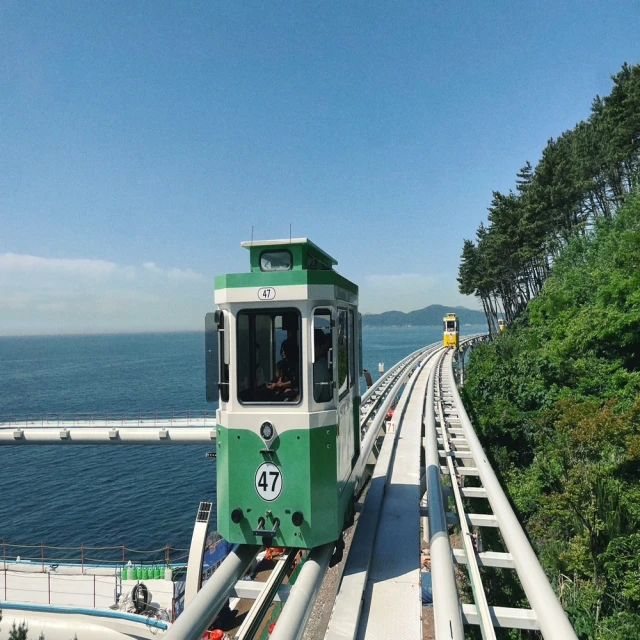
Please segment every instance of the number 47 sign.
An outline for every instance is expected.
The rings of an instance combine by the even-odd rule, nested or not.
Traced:
[[[257,295],[260,300],[273,300],[276,296],[276,292],[275,288],[271,287],[259,288]]]
[[[255,477],[255,487],[258,494],[262,499],[269,502],[275,500],[280,494],[282,490],[282,475],[280,470],[274,463],[263,463],[257,469]]]

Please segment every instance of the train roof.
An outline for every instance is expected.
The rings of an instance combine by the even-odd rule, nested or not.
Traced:
[[[308,285],[334,285],[355,294],[354,302],[357,304],[358,287],[335,271],[333,267],[338,264],[335,259],[306,237],[299,238],[247,241],[240,244],[250,252],[250,272],[245,274],[228,274],[215,277],[215,291],[227,288],[277,286],[303,284]]]
[[[279,240],[251,240],[240,243],[241,246],[250,251],[251,255],[251,266],[254,267],[254,253],[257,261],[258,256],[271,249],[275,251],[283,251],[290,250],[295,253],[293,254],[294,261],[293,268],[309,268],[309,262],[299,262],[295,259],[298,255],[303,256],[313,256],[320,265],[326,269],[331,269],[334,265],[339,264],[337,260],[324,251],[316,244],[307,238],[288,238]]]
[[[247,248],[250,252],[251,272],[266,271],[265,266],[261,261],[261,257],[268,253],[288,254],[290,262],[286,268],[281,267],[277,270],[332,270],[333,266],[338,264],[335,259],[307,238],[294,238],[290,239],[283,239],[252,241],[241,242],[242,247]]]

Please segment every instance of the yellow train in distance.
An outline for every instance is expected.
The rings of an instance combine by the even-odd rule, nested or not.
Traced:
[[[443,319],[443,325],[444,335],[443,344],[445,348],[457,348],[459,345],[459,321],[455,313],[447,313]]]
[[[499,318],[498,321],[498,328],[500,333],[503,333],[505,329],[505,322],[503,318]]]

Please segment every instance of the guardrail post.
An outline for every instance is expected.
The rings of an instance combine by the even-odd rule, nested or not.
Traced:
[[[165,555],[165,562],[167,566],[170,564],[170,548],[168,540],[166,544]]]
[[[48,572],[48,603],[50,606],[51,602],[51,574],[52,573]],[[94,605],[95,607],[95,602]]]

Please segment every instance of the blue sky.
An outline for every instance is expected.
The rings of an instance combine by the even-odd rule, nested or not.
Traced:
[[[412,310],[434,303],[475,307],[475,300],[458,295],[456,277],[463,238],[473,237],[494,191],[512,189],[516,171],[528,160],[535,164],[546,141],[588,116],[592,98],[610,92],[610,78],[624,62],[640,62],[640,3],[634,2],[251,2],[30,2],[6,0],[0,4],[0,334],[199,329],[213,304],[213,275],[248,270],[248,253],[239,246],[243,239],[280,237],[307,236],[339,260],[338,271],[361,285],[361,311]]]

